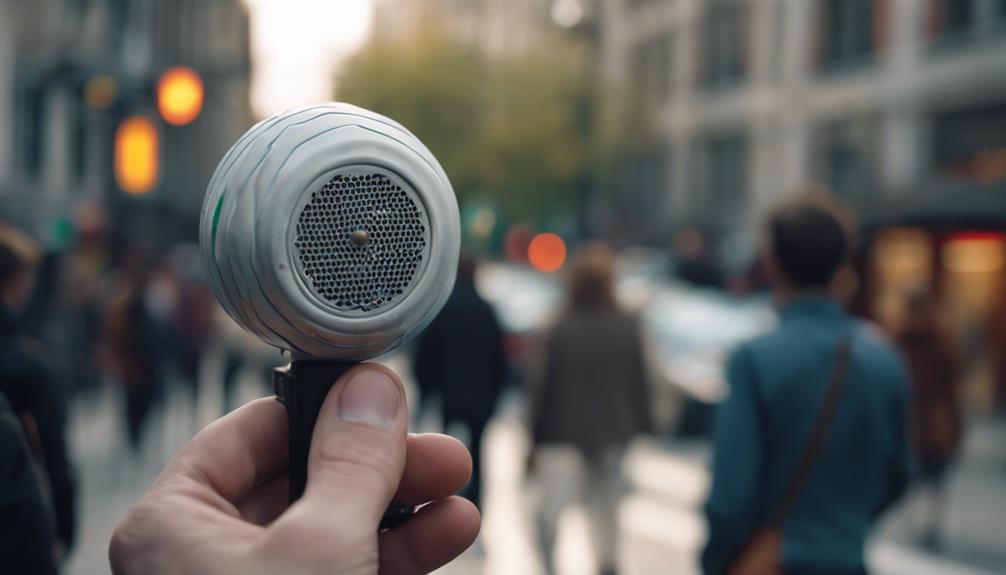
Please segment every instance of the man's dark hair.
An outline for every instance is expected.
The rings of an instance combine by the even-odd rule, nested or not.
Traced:
[[[797,288],[819,289],[828,287],[848,258],[852,249],[852,227],[851,216],[835,197],[816,187],[807,187],[796,197],[777,206],[768,219],[768,237],[771,251],[783,275]]]

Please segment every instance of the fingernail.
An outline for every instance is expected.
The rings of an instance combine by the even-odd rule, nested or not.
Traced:
[[[356,423],[382,429],[390,429],[395,417],[399,400],[399,392],[397,387],[386,374],[378,370],[364,369],[355,373],[342,390],[339,400],[338,415],[343,422]]]

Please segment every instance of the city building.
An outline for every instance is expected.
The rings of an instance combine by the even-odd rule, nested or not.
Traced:
[[[858,211],[861,235],[851,307],[892,330],[900,326],[907,294],[922,289],[936,295],[963,350],[996,358],[987,320],[1003,307],[1006,278],[1006,3],[999,0],[601,0],[599,48],[604,72],[631,97],[626,122],[634,129],[617,195],[642,239],[662,241],[676,229],[699,226],[717,242],[721,262],[735,275],[753,263],[763,214],[773,202],[808,181],[820,182]],[[975,371],[975,397],[991,397],[991,376]]]
[[[68,0],[0,0],[0,141],[0,213],[54,244],[80,205],[87,204],[111,212],[118,232],[158,239],[147,225],[148,220],[174,229],[163,233],[194,236],[195,221],[211,172],[228,147],[252,123],[248,93],[250,70],[248,16],[241,0],[129,0],[72,1]],[[117,185],[114,169],[115,133],[124,118],[141,114],[156,125],[156,184],[143,197],[129,197]],[[179,65],[191,67],[202,79],[205,97],[198,117],[186,126],[169,125],[158,116],[156,94],[158,77],[166,70]],[[149,213],[149,218],[134,219],[135,212]]]
[[[656,225],[699,223],[716,235],[739,233],[750,237],[761,213],[776,198],[807,180],[820,181],[856,207],[874,206],[886,198],[913,194],[942,182],[1004,182],[1006,174],[1006,3],[996,0],[601,0],[599,11],[601,64],[606,74],[636,99],[630,109],[644,116],[627,161],[623,194],[638,198],[639,217]]]

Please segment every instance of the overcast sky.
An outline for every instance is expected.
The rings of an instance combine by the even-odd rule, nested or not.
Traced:
[[[244,0],[251,12],[251,25],[253,70],[251,100],[254,112],[261,118],[300,105],[331,100],[333,87],[333,73],[338,63],[363,42],[369,30],[371,15],[371,0]]]

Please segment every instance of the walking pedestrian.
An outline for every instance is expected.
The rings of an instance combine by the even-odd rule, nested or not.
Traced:
[[[591,530],[602,573],[614,573],[616,565],[616,515],[618,501],[622,491],[621,464],[623,453],[630,440],[653,429],[642,339],[637,319],[619,310],[613,294],[614,256],[609,247],[594,245],[582,249],[572,263],[569,280],[569,306],[544,339],[541,358],[528,374],[534,464],[541,474],[544,492],[539,520],[546,563],[552,559],[560,511],[577,499],[585,499],[591,514]],[[579,462],[580,473],[568,473],[559,466],[570,460]]]
[[[908,368],[912,389],[911,427],[913,444],[920,468],[922,484],[929,490],[930,515],[922,536],[922,544],[934,550],[940,546],[945,494],[945,478],[947,469],[958,451],[963,433],[962,413],[957,391],[960,378],[959,364],[947,327],[941,322],[935,302],[929,294],[919,290],[907,298],[906,315],[897,340]]]
[[[48,507],[32,461],[33,457],[25,439],[21,422],[11,408],[4,394],[0,392],[0,565],[14,573],[29,573],[41,575],[54,575],[58,573],[55,554],[56,539]]]
[[[125,415],[128,444],[134,456],[139,456],[146,424],[161,391],[163,371],[162,331],[153,316],[145,298],[149,288],[149,276],[141,253],[128,251],[124,256],[122,268],[112,281],[113,291],[106,307],[103,325],[101,352],[101,365],[122,384],[125,397]]]
[[[864,574],[863,546],[878,515],[904,491],[909,474],[908,411],[908,383],[901,361],[893,346],[874,328],[846,315],[833,293],[833,286],[851,251],[851,219],[833,197],[821,192],[808,192],[777,207],[768,218],[763,256],[782,322],[773,332],[740,345],[730,356],[727,370],[730,392],[715,414],[711,493],[705,506],[710,535],[701,560],[706,574]]]
[[[33,448],[34,462],[41,471],[43,499],[47,501],[54,520],[53,531],[56,535],[57,555],[65,554],[73,546],[76,525],[75,484],[66,446],[65,435],[67,403],[66,390],[51,369],[53,355],[40,342],[25,335],[19,318],[33,292],[40,251],[36,242],[24,233],[0,223],[0,395],[5,396],[11,410],[23,424],[23,430],[29,446]],[[4,449],[17,449],[12,443],[6,443]],[[26,517],[26,529],[35,520]],[[9,452],[8,462],[18,457]],[[6,489],[0,486],[0,491],[6,498]]]
[[[493,309],[477,292],[474,280],[478,261],[473,254],[465,253],[460,258],[455,286],[444,308],[419,338],[415,356],[414,370],[424,403],[433,395],[441,395],[445,430],[454,423],[461,423],[466,427],[470,436],[470,450],[473,462],[472,477],[464,493],[476,506],[482,503],[482,441],[485,428],[495,410],[507,371],[503,347],[502,331]]]

